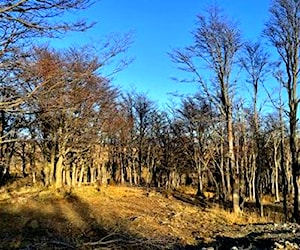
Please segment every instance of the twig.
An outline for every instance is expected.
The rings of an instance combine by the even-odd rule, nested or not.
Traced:
[[[106,245],[116,243],[122,241],[122,239],[115,239],[104,241],[107,239],[113,236],[119,235],[121,236],[123,235],[118,234],[114,232],[113,232],[102,238],[98,241],[94,242],[89,242],[82,244],[85,246],[91,246],[102,245]]]
[[[127,237],[124,235],[117,233],[114,232],[110,234],[95,242],[88,242],[83,244],[83,246],[101,246],[101,250],[106,248],[105,247],[110,250],[109,245],[122,242],[123,245],[134,247],[135,246],[143,246],[144,249],[149,249],[149,248],[153,249],[153,247],[157,249],[169,249],[171,248],[169,244],[164,240],[160,240],[142,239]],[[117,236],[120,238],[104,241],[107,239],[113,236]]]
[[[52,241],[49,242],[49,243],[57,245],[59,245],[67,247],[74,249],[76,249],[76,247],[72,245],[67,243],[54,240]]]

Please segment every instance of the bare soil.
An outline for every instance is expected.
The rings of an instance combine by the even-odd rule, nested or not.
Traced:
[[[170,192],[135,187],[117,186],[102,187],[99,191],[93,187],[88,186],[75,189],[58,191],[35,188],[20,188],[16,191],[2,188],[0,192],[0,249],[210,249],[230,249],[234,247],[238,249],[299,249],[300,229],[298,225],[290,223],[281,223],[280,205],[270,204],[266,211],[268,218],[259,218],[250,205],[244,214],[234,215],[228,210],[221,208],[206,200],[194,197],[192,189]]]

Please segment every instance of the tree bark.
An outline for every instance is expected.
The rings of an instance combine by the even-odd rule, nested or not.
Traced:
[[[82,164],[79,175],[78,187],[82,187],[81,186],[83,182],[85,168]]]
[[[56,164],[55,173],[55,188],[58,189],[62,187],[63,183],[62,184],[63,179],[62,176],[63,178],[62,174],[63,170],[63,161],[64,159],[62,155],[60,155]]]
[[[195,195],[200,196],[204,196],[203,192],[203,188],[202,173],[200,164],[198,164],[197,169],[197,194]]]
[[[239,195],[239,171],[237,168],[235,160],[234,149],[233,143],[234,141],[233,129],[232,110],[231,112],[232,107],[231,104],[228,108],[227,115],[227,129],[228,149],[228,155],[230,167],[232,175],[232,195],[233,211],[234,213],[238,213],[242,210],[240,210],[239,201],[240,200]]]
[[[77,182],[76,167],[75,163],[73,161],[71,164],[72,171],[71,184],[72,187],[75,187]]]

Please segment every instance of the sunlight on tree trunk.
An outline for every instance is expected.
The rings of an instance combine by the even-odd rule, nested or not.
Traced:
[[[290,129],[289,141],[291,154],[292,176],[294,191],[294,208],[293,217],[296,222],[300,223],[299,205],[300,199],[299,187],[300,181],[300,172],[297,129],[297,116],[299,100],[297,92],[298,79],[299,75],[299,57],[300,35],[300,21],[299,17],[300,13],[300,2],[293,0],[274,0],[270,10],[271,15],[264,31],[265,36],[267,37],[276,49],[282,60],[283,67],[278,70],[277,79],[287,90],[289,111],[288,118],[289,116],[289,131]]]

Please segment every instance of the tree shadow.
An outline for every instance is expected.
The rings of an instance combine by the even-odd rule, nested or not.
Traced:
[[[201,240],[197,246],[186,246],[185,249],[188,250],[193,250],[212,247],[215,250],[245,249],[249,250],[254,249],[265,249],[263,250],[273,249],[276,247],[275,243],[280,243],[281,247],[280,249],[285,249],[285,242],[291,244],[295,243],[298,246],[300,243],[299,235],[296,235],[291,232],[291,230],[283,229],[275,230],[277,229],[263,230],[259,232],[252,232],[243,237],[237,237],[217,236],[213,242],[209,243],[202,243]],[[299,249],[297,248],[291,248],[294,249]]]
[[[62,225],[66,223],[66,219],[62,216],[56,214],[56,216],[51,215],[37,209],[32,209],[25,206],[21,208],[17,211],[11,210],[6,206],[1,205],[0,212],[1,222],[2,226],[0,230],[0,249],[54,249],[55,245],[61,245],[65,247],[69,244],[69,248],[73,247],[73,242],[71,241],[71,237],[67,237],[63,231]],[[52,209],[56,210],[56,205],[53,203]]]
[[[171,197],[179,201],[196,206],[203,209],[211,207],[211,206],[210,202],[207,201],[209,200],[203,197],[191,194],[187,194],[176,190],[167,190],[163,188],[155,188],[154,190],[159,193],[169,198]]]
[[[202,208],[206,208],[210,207],[210,205],[204,197],[188,194],[183,193],[178,191],[173,191],[172,194],[172,196],[178,200],[194,205],[195,205]]]
[[[176,245],[174,240],[167,248],[167,241],[153,241],[131,233],[124,222],[118,221],[114,223],[119,226],[108,228],[106,224],[105,227],[93,212],[92,206],[71,192],[66,194],[62,203],[60,199],[52,198],[41,200],[38,197],[26,200],[21,197],[17,198],[13,201],[0,204],[0,249],[25,249],[29,250],[50,249],[103,249],[107,248],[112,249],[183,249],[184,246]],[[39,206],[40,202],[48,204]],[[11,202],[15,203],[13,207]],[[71,218],[77,218],[76,221]]]
[[[283,237],[289,241],[299,244],[300,229],[295,229],[288,227],[278,226],[277,228],[272,224],[253,225],[248,231],[253,231],[242,237],[232,237],[216,235],[212,243],[203,243],[206,241],[198,236],[198,246],[187,246],[182,244],[176,239],[162,235],[161,240],[151,239],[147,239],[131,231],[128,223],[128,219],[117,219],[108,227],[96,213],[92,203],[90,203],[75,192],[62,190],[57,197],[49,191],[49,197],[40,196],[39,194],[31,197],[26,196],[14,197],[7,201],[0,201],[0,249],[68,249],[93,249],[97,248],[122,249],[197,249],[212,247],[215,249],[229,249],[234,246],[240,249],[272,249],[275,243]],[[205,206],[201,203],[196,203],[192,196],[173,193],[171,196],[177,199],[201,207]],[[250,225],[243,225],[247,227]]]

